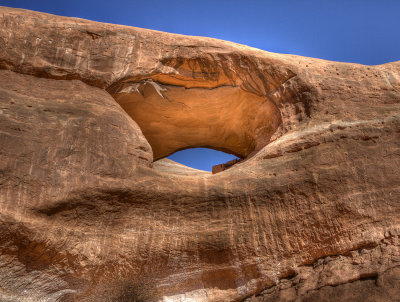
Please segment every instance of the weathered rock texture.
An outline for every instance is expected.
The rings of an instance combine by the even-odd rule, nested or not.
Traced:
[[[257,301],[395,301],[399,298],[400,164],[400,62],[371,66],[332,62],[290,55],[275,54],[236,44],[207,38],[183,36],[129,27],[100,23],[2,7],[0,20],[0,301],[133,301],[238,301],[248,298]],[[228,170],[214,175],[189,169],[167,161],[151,163],[180,149],[205,146],[235,154],[245,159]]]
[[[239,162],[241,161],[238,159],[234,159],[225,163],[213,166],[212,169],[212,173],[215,174],[223,171],[233,166]]]

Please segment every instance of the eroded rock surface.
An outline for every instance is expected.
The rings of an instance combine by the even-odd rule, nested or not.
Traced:
[[[332,62],[290,55],[275,54],[228,42],[208,38],[184,36],[2,7],[0,18],[0,273],[0,299],[10,301],[130,301],[135,298],[147,301],[239,301],[247,298],[259,301],[351,301],[362,301],[366,297],[397,298],[399,286],[400,168],[400,62],[374,66]],[[166,160],[152,162],[181,149],[201,146],[224,150],[245,159],[227,170],[214,175],[183,167]]]
[[[346,302],[357,301],[397,301],[400,296],[400,237],[398,232],[385,233],[385,238],[375,245],[368,246],[350,251],[345,254],[325,257],[309,265],[297,267],[289,277],[281,279],[278,284],[252,297],[245,300],[245,302],[276,301],[342,301]]]
[[[223,171],[229,168],[230,168],[239,162],[241,161],[238,159],[234,159],[225,163],[213,166],[212,169],[212,173],[215,174]]]

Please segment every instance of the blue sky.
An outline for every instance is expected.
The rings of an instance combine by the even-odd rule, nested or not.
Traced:
[[[188,0],[184,1],[170,0],[112,0],[70,0],[66,1],[48,0],[24,0],[0,1],[0,5],[23,8],[66,16],[77,17],[103,22],[134,26],[188,35],[206,36],[236,42],[269,51],[281,53],[288,53],[337,61],[350,62],[373,65],[400,60],[400,0],[265,0],[240,0]],[[172,159],[199,169],[210,170],[212,165],[227,161],[234,157],[215,151],[205,151],[190,149],[171,155]]]

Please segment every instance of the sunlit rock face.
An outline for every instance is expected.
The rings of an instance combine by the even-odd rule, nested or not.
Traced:
[[[0,300],[7,301],[236,301],[244,300],[273,301],[386,301],[399,296],[400,174],[400,62],[368,66],[271,53],[233,43],[207,38],[191,37],[1,7],[0,55]],[[182,148],[205,146],[239,155],[244,159],[227,170],[214,175],[181,166],[165,159],[152,163]]]

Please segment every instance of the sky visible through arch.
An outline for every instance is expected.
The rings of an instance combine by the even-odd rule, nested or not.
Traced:
[[[255,0],[201,0],[167,0],[95,0],[14,0],[4,1],[0,0],[0,5],[28,9],[66,16],[83,18],[96,21],[133,26],[187,35],[204,36],[240,43],[272,52],[287,53],[329,60],[374,65],[400,60],[400,0]],[[235,157],[216,151],[204,151],[205,149],[188,149],[174,154],[169,158],[198,169],[211,170],[212,165],[222,163]]]

